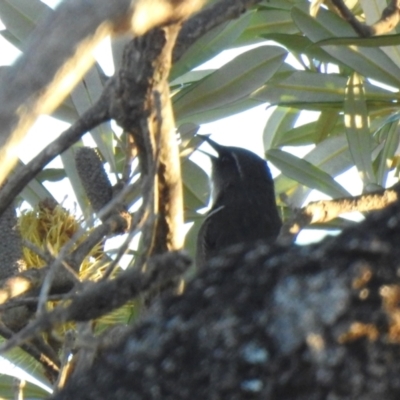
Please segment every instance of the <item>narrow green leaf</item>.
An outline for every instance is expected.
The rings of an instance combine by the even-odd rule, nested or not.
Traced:
[[[244,13],[239,19],[220,25],[204,35],[192,45],[190,47],[178,61],[172,67],[170,75],[170,80],[174,80],[196,67],[209,60],[231,45],[240,35],[250,22],[252,12]]]
[[[71,94],[72,100],[77,111],[81,115],[89,109],[100,97],[103,91],[103,86],[96,66],[93,66],[87,73],[83,81],[79,83]],[[112,171],[116,172],[116,166],[113,148],[113,134],[110,123],[107,122],[91,130],[91,135],[101,153],[105,158],[105,159],[110,165]]]
[[[385,125],[382,129],[384,137],[384,145],[378,157],[377,183],[385,188],[387,177],[391,168],[391,165],[399,144],[400,138],[400,133],[398,128],[399,124],[398,121],[393,121]]]
[[[292,20],[289,9],[285,10],[271,9],[266,10],[259,10],[252,14],[249,25],[239,38],[235,41],[234,46],[241,46],[257,43],[263,41],[262,35],[265,35],[269,33],[280,33],[291,34],[298,33],[299,30]]]
[[[75,150],[78,148],[83,146],[83,143],[80,141],[61,154],[61,158],[64,166],[65,171],[68,177],[74,191],[76,198],[81,209],[83,214],[88,219],[91,209],[84,189],[78,174],[75,164]]]
[[[208,202],[209,186],[209,179],[207,175],[204,170],[192,161],[187,158],[182,161],[182,174],[184,193],[184,198],[185,210],[191,210],[193,211],[206,206]]]
[[[298,55],[303,54],[307,55],[309,58],[316,59],[323,62],[336,64],[337,60],[326,52],[321,49],[314,46],[312,41],[308,38],[304,36],[298,34],[274,33],[267,34],[262,34],[262,37],[268,40],[272,40],[280,44],[285,47],[292,52]]]
[[[381,49],[373,48],[346,47],[329,45],[331,46],[324,46],[324,50],[332,56],[362,75],[396,87],[400,87],[400,69]],[[294,6],[292,13],[292,17],[299,28],[311,41],[315,43],[329,38],[355,36],[354,32],[348,23],[335,14],[327,10],[320,9],[317,18],[312,18],[307,11]]]
[[[339,119],[339,112],[332,110],[327,110],[322,112],[321,112],[319,117],[316,123],[316,134],[315,143],[318,143],[329,136],[331,136],[335,133],[334,131],[336,126]]]
[[[339,133],[343,133],[344,129],[342,125],[338,123],[338,114],[336,110],[323,110],[317,120],[302,125],[285,131],[280,134],[279,139],[273,147],[279,147],[291,145],[296,145],[296,146],[312,144],[317,144],[329,137],[338,135]]]
[[[47,168],[43,170],[37,175],[37,180],[41,182],[47,181],[54,182],[60,181],[66,177],[66,174],[64,169],[56,168]]]
[[[279,136],[279,140],[270,148],[276,148],[284,146],[299,146],[313,144],[316,142],[317,135],[316,131],[317,127],[317,122],[313,121],[294,128],[288,130],[283,132]]]
[[[209,75],[215,71],[215,69],[209,69],[207,70],[200,70],[190,71],[187,73],[179,77],[170,83],[170,86],[191,84],[200,80],[204,78]]]
[[[0,377],[0,394],[2,399],[15,399],[15,390],[14,388],[15,384],[14,380],[14,376],[2,374]],[[37,386],[30,382],[25,381],[24,386],[22,390],[24,399],[31,399],[29,400],[38,399],[45,399],[49,397],[49,392]]]
[[[53,11],[46,5],[38,0],[32,0],[31,2],[27,2],[24,0],[18,0],[15,2],[0,2],[0,17],[7,26],[6,30],[0,31],[0,35],[2,36],[21,51],[24,49],[25,43],[35,26],[37,19],[51,13]],[[54,117],[70,123],[76,120],[79,116],[69,96],[62,102],[52,114]]]
[[[35,27],[38,20],[46,15],[48,15],[53,11],[46,5],[38,0],[32,0],[28,1],[20,0],[4,0],[0,2],[0,17],[3,23],[11,34],[21,42],[25,42]]]
[[[266,152],[267,159],[271,162],[287,176],[302,184],[311,188],[316,189],[334,198],[345,196],[349,196],[349,193],[328,174],[310,163],[310,162],[278,149],[271,149]]]
[[[26,201],[32,206],[36,205],[41,201],[47,198],[53,199],[53,195],[47,190],[43,184],[39,182],[35,177],[24,188],[21,193],[22,198]],[[13,173],[15,173],[22,169],[26,165],[22,161],[18,161]]]
[[[281,136],[283,133],[292,128],[294,124],[297,120],[299,116],[300,111],[296,109],[283,107],[277,107],[275,111],[271,115],[268,119],[263,132],[263,141],[265,150],[272,148],[278,147],[280,142]]]
[[[334,137],[328,138],[320,143],[304,157],[304,159],[328,174],[333,177],[334,177],[344,172],[352,167],[353,163],[348,147],[347,139],[344,133],[342,135]],[[275,187],[278,193],[285,193],[287,196],[290,203],[297,207],[301,207],[309,194],[311,190],[299,184],[293,180],[283,175],[279,175],[275,181]]]
[[[237,101],[228,105],[212,109],[197,113],[194,115],[184,115],[180,117],[176,115],[176,119],[177,125],[188,122],[193,122],[199,124],[203,124],[211,122],[234,115],[260,105],[262,102],[247,98],[247,99]]]
[[[349,79],[346,91],[346,95],[344,104],[346,132],[350,151],[364,185],[377,182],[373,172],[371,154],[372,149],[371,134],[369,128],[369,123],[368,112],[365,100],[365,93],[362,79],[358,74],[354,73]]]
[[[347,139],[344,133],[342,135],[328,138],[320,143],[304,157],[305,160],[311,163],[330,175],[334,177],[340,174],[352,166],[352,159],[348,147]]]
[[[277,74],[272,81],[268,83],[261,89],[254,93],[251,97],[259,100],[281,105],[291,105],[309,109],[309,106],[320,105],[316,109],[330,108],[342,108],[347,81],[346,77],[335,74],[325,74],[308,71],[296,71],[289,73]],[[391,106],[393,105],[393,101],[398,95],[367,83],[366,85],[367,99],[370,103],[373,101]]]
[[[280,48],[267,46],[261,46],[240,55],[230,62],[212,74],[187,89],[183,90],[174,97],[174,108],[177,119],[182,119],[185,117],[216,108],[226,106],[240,100],[244,100],[254,91],[259,88],[262,84],[270,79],[282,63],[287,52]]]
[[[313,45],[321,47],[329,45],[342,46],[348,46],[371,47],[376,47],[393,46],[400,45],[400,34],[393,34],[387,35],[374,36],[366,38],[362,37],[349,37],[331,38],[319,41]]]

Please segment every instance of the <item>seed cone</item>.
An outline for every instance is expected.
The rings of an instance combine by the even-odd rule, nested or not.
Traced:
[[[110,182],[100,158],[97,152],[91,148],[87,147],[82,147],[76,152],[75,159],[76,167],[83,186],[89,199],[94,211],[97,213],[112,199],[112,186]]]
[[[20,272],[24,269],[24,263],[22,260],[22,243],[20,234],[17,225],[17,216],[14,208],[11,204],[0,218],[0,280],[13,276]]]

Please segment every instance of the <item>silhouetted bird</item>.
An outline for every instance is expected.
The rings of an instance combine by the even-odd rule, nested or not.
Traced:
[[[211,180],[212,206],[200,228],[197,240],[196,266],[200,268],[211,258],[230,245],[241,243],[253,243],[260,240],[268,244],[272,243],[276,240],[282,224],[276,204],[273,179],[266,161],[250,151],[240,148],[223,146],[204,136],[204,140],[208,142],[218,155],[214,156],[208,154],[212,162],[212,176]]]

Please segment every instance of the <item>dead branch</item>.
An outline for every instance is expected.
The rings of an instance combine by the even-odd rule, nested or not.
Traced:
[[[312,202],[300,209],[295,210],[293,217],[286,221],[282,227],[278,240],[281,243],[288,243],[293,242],[300,231],[309,224],[322,223],[330,221],[345,213],[356,212],[367,212],[382,209],[399,200],[400,194],[400,185],[397,184],[390,188],[358,196]]]

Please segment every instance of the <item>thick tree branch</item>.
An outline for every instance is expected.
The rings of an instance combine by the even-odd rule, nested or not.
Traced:
[[[261,0],[222,0],[205,9],[194,16],[184,23],[179,33],[173,53],[173,61],[176,62],[195,41],[212,29],[229,20],[237,18],[250,7],[261,2]]]

